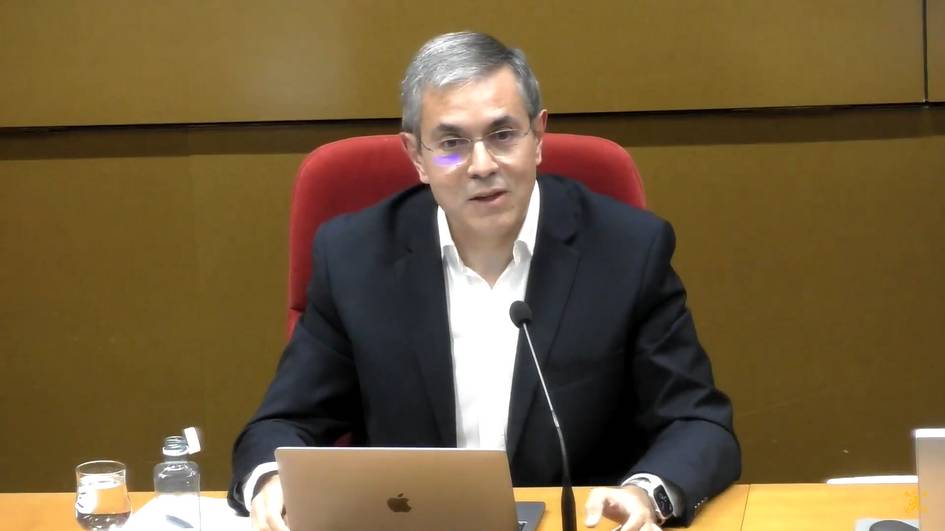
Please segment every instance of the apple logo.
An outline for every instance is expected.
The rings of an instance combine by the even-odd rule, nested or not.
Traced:
[[[387,500],[387,504],[390,509],[394,512],[399,513],[404,512],[408,512],[412,510],[412,508],[409,504],[409,498],[403,497],[403,493],[399,493],[396,497],[392,497]]]

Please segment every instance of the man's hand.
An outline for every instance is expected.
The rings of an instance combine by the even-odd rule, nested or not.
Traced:
[[[633,485],[620,488],[596,488],[591,490],[585,505],[586,519],[584,524],[588,527],[596,527],[602,516],[621,524],[614,530],[627,531],[661,531],[656,522],[657,517],[647,492],[642,489]]]
[[[254,531],[290,531],[283,517],[284,502],[283,497],[283,492],[278,474],[274,474],[266,479],[262,487],[253,498],[251,503],[250,518],[251,526]]]

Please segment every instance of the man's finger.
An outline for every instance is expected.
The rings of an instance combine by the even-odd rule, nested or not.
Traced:
[[[590,527],[594,527],[600,522],[605,501],[607,497],[607,491],[600,488],[595,488],[591,490],[585,503],[585,511],[586,515],[585,522],[585,526]]]
[[[639,513],[632,513],[625,523],[623,523],[623,528],[619,531],[641,531],[648,523],[647,518],[643,515]]]
[[[266,522],[266,518],[265,514],[261,511],[255,512],[251,515],[251,527],[253,531],[270,531],[268,526]]]
[[[638,514],[632,514],[624,523],[622,527],[621,526],[621,531],[641,531],[648,523],[642,515]]]
[[[270,505],[271,512],[268,513],[267,523],[271,531],[290,531],[283,518],[281,512],[281,505],[277,508]]]
[[[264,505],[260,497],[258,496],[252,500],[250,513],[251,527],[253,531],[268,531],[265,521],[266,519]]]
[[[283,518],[284,503],[282,490],[281,487],[268,489],[266,500],[267,523],[271,531],[290,531]]]
[[[283,517],[284,499],[278,476],[272,476],[264,485],[252,501],[250,515],[253,531],[290,531]]]

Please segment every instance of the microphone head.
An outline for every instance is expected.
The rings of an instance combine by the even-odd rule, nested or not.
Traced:
[[[518,301],[514,301],[510,306],[509,312],[511,320],[516,327],[521,328],[523,324],[529,324],[533,315],[529,306],[526,302],[520,300]]]

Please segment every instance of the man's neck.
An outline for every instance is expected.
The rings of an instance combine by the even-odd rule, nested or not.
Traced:
[[[499,237],[485,237],[474,234],[464,234],[462,230],[455,230],[450,226],[451,231],[457,251],[464,264],[482,277],[490,286],[494,286],[498,279],[511,261],[513,256],[512,249],[520,227],[512,234]]]
[[[532,207],[536,207],[533,215],[538,216],[537,187],[532,193],[529,206],[515,225],[500,235],[494,231],[477,231],[472,227],[454,223],[447,218],[441,209],[439,213],[440,224],[444,220],[454,245],[464,265],[474,271],[493,287],[513,259],[513,251],[514,245],[522,232],[525,221]],[[530,234],[524,235],[525,241],[532,241],[535,237],[534,232],[535,228],[531,227]]]

